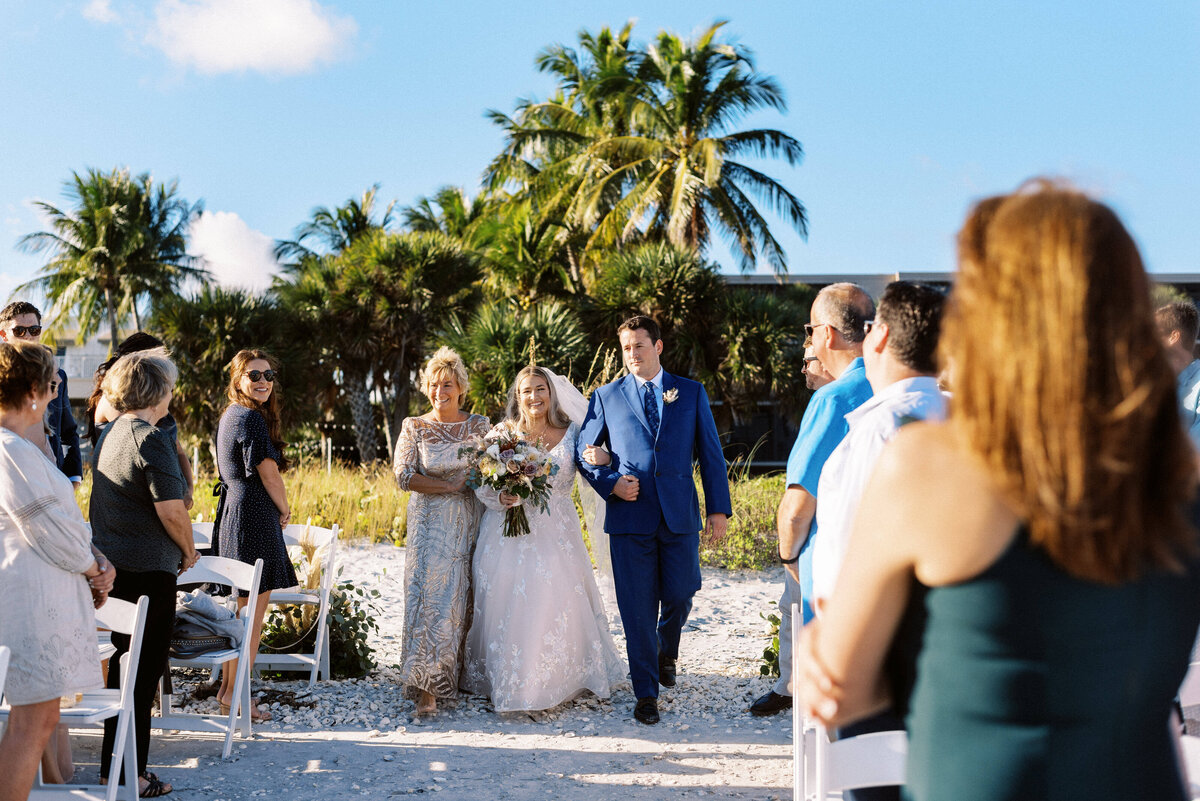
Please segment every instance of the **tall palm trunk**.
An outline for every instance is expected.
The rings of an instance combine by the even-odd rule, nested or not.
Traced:
[[[361,462],[366,465],[376,460],[377,452],[373,410],[371,406],[369,391],[364,380],[349,377],[344,388],[350,408],[356,440]]]
[[[105,297],[106,309],[110,327],[110,342],[109,355],[115,353],[119,340],[119,331],[112,287],[105,287]]]

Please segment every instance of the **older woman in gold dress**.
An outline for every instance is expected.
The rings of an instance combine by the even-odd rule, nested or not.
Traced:
[[[417,715],[435,714],[437,700],[456,698],[465,636],[470,623],[472,558],[482,506],[466,486],[466,464],[457,452],[468,438],[487,433],[491,425],[486,417],[465,412],[459,407],[469,385],[466,367],[455,351],[443,347],[432,356],[421,375],[421,388],[433,407],[429,414],[405,419],[395,452],[394,469],[400,487],[411,492],[407,514],[407,549],[405,579],[405,615],[400,678],[417,702]]]

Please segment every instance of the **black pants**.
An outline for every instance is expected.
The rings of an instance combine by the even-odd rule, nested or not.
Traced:
[[[134,572],[118,568],[111,596],[134,603],[143,595],[148,596],[149,602],[138,667],[134,685],[134,730],[136,738],[138,774],[144,774],[147,768],[151,714],[159,681],[167,665],[170,640],[176,608],[176,575],[162,571]],[[109,663],[107,687],[120,688],[119,659],[129,650],[130,640],[128,635],[114,633],[111,640],[117,651]],[[100,776],[108,779],[112,751],[116,733],[116,718],[106,720],[100,759]]]

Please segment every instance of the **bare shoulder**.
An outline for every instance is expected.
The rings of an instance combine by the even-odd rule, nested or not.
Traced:
[[[929,586],[965,580],[987,568],[1012,540],[1018,520],[983,464],[961,445],[948,424],[918,423],[905,426],[883,452],[869,488],[876,499],[887,506],[898,530],[906,532],[907,552],[919,579]]]

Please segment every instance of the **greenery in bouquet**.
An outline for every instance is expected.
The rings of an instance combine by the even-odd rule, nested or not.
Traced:
[[[484,487],[521,498],[522,503],[507,510],[505,515],[504,536],[522,536],[530,531],[525,503],[543,512],[547,510],[549,494],[552,488],[550,480],[558,471],[558,466],[540,442],[527,439],[512,424],[500,424],[481,437],[476,437],[460,448],[459,455],[465,457],[468,465],[467,486],[473,489]]]

